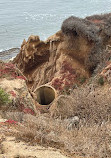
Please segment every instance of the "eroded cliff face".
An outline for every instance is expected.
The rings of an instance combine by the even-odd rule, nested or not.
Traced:
[[[89,71],[85,69],[84,63],[85,57],[91,46],[89,45],[88,44],[86,40],[79,38],[79,41],[75,39],[71,40],[69,37],[65,37],[61,31],[59,31],[59,32],[52,36],[48,38],[46,42],[40,41],[40,40],[38,36],[30,36],[27,42],[24,40],[21,46],[21,48],[20,52],[14,60],[14,63],[16,63],[18,68],[22,71],[27,78],[28,80],[28,86],[32,88],[33,92],[38,86],[51,82],[53,82],[49,84],[52,84],[58,90],[68,84],[69,84],[69,87],[75,81],[76,83],[76,77],[80,75],[85,77],[88,78],[89,76]],[[79,43],[84,43],[82,44],[81,44],[81,48]],[[73,43],[74,41],[74,45],[73,47]]]
[[[33,92],[39,86],[47,83],[53,86],[57,90],[61,91],[65,88],[73,88],[76,84],[80,84],[86,81],[86,79],[90,77],[100,60],[102,53],[105,48],[107,44],[110,44],[110,38],[103,44],[108,35],[105,34],[105,29],[106,23],[104,26],[95,24],[95,19],[91,22],[91,18],[81,19],[74,17],[70,17],[64,21],[62,25],[61,30],[49,38],[45,41],[41,41],[38,36],[31,35],[27,41],[23,41],[20,52],[14,60],[14,62],[27,78],[28,82],[27,83],[29,87]]]

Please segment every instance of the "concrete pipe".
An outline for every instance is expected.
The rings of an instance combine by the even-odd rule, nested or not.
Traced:
[[[37,102],[36,105],[37,109],[39,109],[41,111],[46,111],[50,106],[52,102],[53,102],[57,95],[56,92],[56,90],[52,87],[48,85],[43,85],[39,87],[35,90],[36,98],[37,98],[36,101]]]

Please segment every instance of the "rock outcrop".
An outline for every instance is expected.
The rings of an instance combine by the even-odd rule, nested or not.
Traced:
[[[73,16],[65,20],[62,25],[61,30],[54,35],[50,37],[45,41],[40,41],[38,36],[31,35],[27,41],[23,41],[20,52],[14,60],[13,63],[17,65],[17,67],[21,70],[28,80],[27,84],[29,88],[33,91],[39,86],[47,83],[53,86],[57,90],[62,92],[65,89],[71,89],[77,85],[84,83],[86,79],[90,77],[98,65],[103,62],[103,60],[105,53],[106,46],[111,44],[110,36],[110,28],[109,24],[111,15],[107,13],[107,15],[94,16],[83,19],[78,18]],[[100,21],[96,22],[98,19],[99,16]],[[105,31],[108,26],[109,30]]]
[[[61,152],[65,153],[71,157],[110,157],[110,153],[111,145],[110,141],[111,117],[111,33],[110,24],[111,14],[106,14],[108,15],[93,16],[82,19],[75,17],[71,17],[65,20],[62,25],[61,30],[54,35],[50,37],[45,41],[41,41],[38,36],[31,35],[27,41],[24,40],[21,46],[20,52],[12,62],[6,63],[0,60],[0,99],[2,98],[0,105],[0,156],[5,157],[38,157],[43,158],[45,153],[49,157],[65,157],[56,150],[52,148],[46,148],[46,146],[60,149]],[[8,100],[4,101],[4,96],[8,96]],[[39,146],[35,144],[43,145],[44,147]]]

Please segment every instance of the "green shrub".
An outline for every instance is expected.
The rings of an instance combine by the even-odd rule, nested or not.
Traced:
[[[102,77],[100,77],[98,81],[98,84],[102,86],[103,84],[104,86],[104,78]]]
[[[86,77],[84,76],[80,77],[79,80],[80,84],[82,84],[86,82]]]
[[[99,28],[95,25],[89,21],[85,19],[83,19],[73,16],[70,17],[65,20],[64,21],[62,24],[61,29],[63,33],[63,34],[68,35],[78,36],[78,35],[88,38],[89,42],[91,39],[91,41],[95,41],[96,42],[100,40],[98,36],[99,30]]]
[[[2,89],[0,87],[0,105],[3,105],[11,102],[10,98],[9,100],[9,95]]]

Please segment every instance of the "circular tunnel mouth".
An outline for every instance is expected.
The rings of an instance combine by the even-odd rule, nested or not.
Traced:
[[[55,98],[55,91],[52,87],[48,86],[42,86],[38,88],[37,89],[35,92],[37,96],[37,100],[36,101],[41,105],[48,105],[53,102],[53,101]]]

